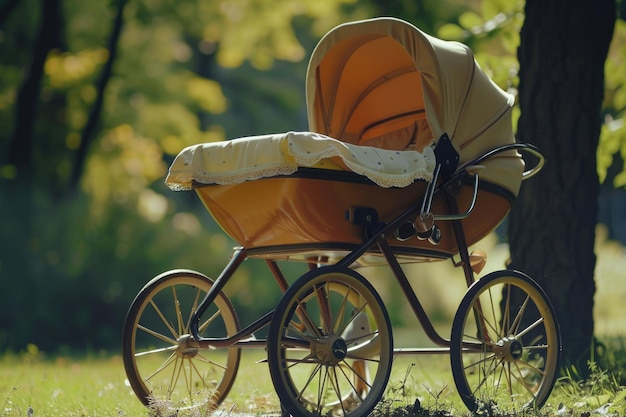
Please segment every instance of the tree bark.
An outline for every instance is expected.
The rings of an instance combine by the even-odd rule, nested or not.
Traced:
[[[41,84],[45,62],[49,53],[58,42],[61,29],[60,8],[61,0],[42,0],[42,14],[41,23],[37,40],[34,46],[32,59],[24,79],[18,91],[16,102],[15,128],[9,146],[7,161],[9,165],[15,166],[19,181],[28,183],[32,175],[33,145],[33,130],[36,118]]]
[[[521,115],[518,125],[518,141],[535,143],[546,155],[547,164],[538,176],[524,183],[510,217],[509,228],[511,268],[525,271],[542,285],[555,307],[562,332],[564,348],[564,366],[574,364],[580,370],[585,369],[594,334],[593,308],[595,256],[594,252],[595,228],[597,221],[599,184],[596,167],[596,153],[601,125],[601,108],[604,85],[604,65],[616,18],[616,0],[576,1],[564,0],[526,0],[525,17],[518,54],[520,69],[519,99]]]
[[[5,4],[0,9],[0,26],[7,20],[11,13],[17,5],[18,4],[18,0],[7,0]]]
[[[128,0],[117,0],[117,9],[111,33],[108,42],[108,59],[104,66],[99,80],[97,86],[97,94],[95,102],[89,114],[88,119],[82,132],[80,143],[74,158],[72,170],[69,181],[69,186],[70,192],[76,191],[84,170],[85,163],[89,148],[94,139],[101,113],[104,101],[105,90],[113,74],[113,65],[117,56],[118,43],[120,38],[124,21],[123,17],[125,6]]]

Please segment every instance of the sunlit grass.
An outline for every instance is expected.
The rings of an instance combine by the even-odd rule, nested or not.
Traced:
[[[93,359],[78,359],[61,357],[54,359],[46,359],[32,347],[24,354],[6,356],[0,360],[0,416],[138,416],[147,415],[145,409],[132,394],[130,388],[126,385],[121,357],[117,356]]]

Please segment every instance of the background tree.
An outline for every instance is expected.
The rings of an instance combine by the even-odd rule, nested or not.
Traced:
[[[538,280],[547,291],[557,311],[563,334],[565,364],[576,364],[585,370],[594,333],[593,306],[595,256],[594,252],[595,232],[597,221],[599,184],[595,157],[602,123],[601,115],[604,87],[604,67],[616,17],[616,0],[600,0],[595,2],[526,0],[525,15],[518,55],[520,64],[519,101],[521,112],[517,134],[520,140],[532,142],[541,148],[548,161],[541,175],[524,185],[511,215],[509,233],[511,257],[510,267],[525,271]]]

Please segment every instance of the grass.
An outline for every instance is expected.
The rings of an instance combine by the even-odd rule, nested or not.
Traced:
[[[131,393],[129,387],[125,385],[124,372],[121,357],[85,358],[78,359],[61,357],[47,360],[34,346],[30,346],[28,351],[19,355],[6,355],[0,362],[0,416],[136,416],[147,415],[144,408]]]
[[[147,409],[137,400],[126,382],[121,357],[108,356],[77,359],[65,358],[47,359],[32,346],[29,351],[19,355],[6,355],[0,362],[0,416],[60,416],[135,416],[154,417],[164,415]],[[462,405],[455,391],[446,355],[431,356],[404,356],[396,359],[385,397],[376,410],[376,415],[388,417],[469,417],[470,413]],[[621,373],[626,359],[625,339],[612,341],[620,351],[609,350],[610,363],[606,364],[609,369],[602,369],[594,362],[590,363],[591,378],[584,382],[577,382],[574,369],[561,378],[547,404],[541,411],[526,412],[525,417],[586,417],[597,415],[606,417],[626,415],[626,391],[621,384],[624,377]],[[278,402],[273,390],[266,363],[256,363],[264,355],[261,350],[244,351],[242,365],[233,390],[216,416],[258,416],[277,415]]]
[[[126,380],[121,357],[117,355],[95,355],[79,358],[69,356],[49,357],[38,351],[37,346],[29,346],[27,350],[18,354],[5,354],[0,357],[0,417],[79,416],[125,416],[156,417],[164,414],[146,409],[136,398]],[[626,288],[622,282],[623,272],[626,268],[625,248],[603,239],[601,229],[597,249],[598,259],[596,273],[597,288],[595,317],[597,334],[602,342],[595,351],[602,353],[587,364],[592,377],[580,383],[581,370],[569,369],[562,375],[546,405],[541,410],[525,412],[524,417],[609,417],[626,415],[626,327],[624,321],[623,301],[626,297]],[[385,397],[378,406],[374,415],[388,417],[470,417],[457,395],[446,355],[426,356],[401,356],[396,359]],[[220,417],[277,415],[278,401],[273,388],[266,363],[257,363],[265,357],[262,349],[243,351],[241,366],[232,391],[216,415]],[[441,305],[450,304],[451,308],[458,304],[454,298],[459,296],[448,286],[442,289],[440,264],[434,264],[433,285],[425,279],[419,283],[434,293],[428,298],[436,301]],[[502,247],[487,247],[491,260],[486,269],[497,269],[506,254]],[[420,332],[410,327],[403,329],[393,329],[397,346],[402,340],[418,338]],[[434,294],[437,288],[447,291],[441,295]],[[450,314],[444,308],[441,315]],[[384,287],[380,292],[386,299]]]

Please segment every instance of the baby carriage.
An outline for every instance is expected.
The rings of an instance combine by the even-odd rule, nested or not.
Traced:
[[[541,287],[521,271],[501,270],[476,279],[485,262],[484,252],[469,253],[468,247],[495,229],[511,208],[523,179],[533,176],[544,165],[541,153],[531,145],[515,143],[509,116],[514,99],[494,84],[477,65],[470,50],[460,43],[439,40],[396,18],[379,18],[339,25],[323,37],[313,52],[307,72],[306,96],[310,131],[258,136],[192,146],[181,151],[171,166],[166,182],[172,190],[194,190],[219,226],[240,245],[216,280],[191,270],[172,270],[155,277],[139,292],[129,310],[123,329],[123,358],[128,379],[136,395],[144,404],[163,404],[178,410],[189,408],[215,409],[231,390],[243,348],[265,348],[271,378],[285,416],[364,416],[370,413],[383,396],[397,354],[448,354],[457,391],[469,410],[510,409],[514,411],[543,405],[554,386],[561,349],[560,332],[553,309]],[[406,263],[450,260],[463,271],[467,288],[453,320],[449,339],[439,335],[407,277]],[[244,260],[255,258],[263,261],[283,294],[273,310],[242,328],[224,288]],[[387,265],[424,331],[435,347],[394,348],[391,323],[385,305],[373,284],[359,272],[359,266]],[[297,261],[308,271],[290,283],[283,267]]]

